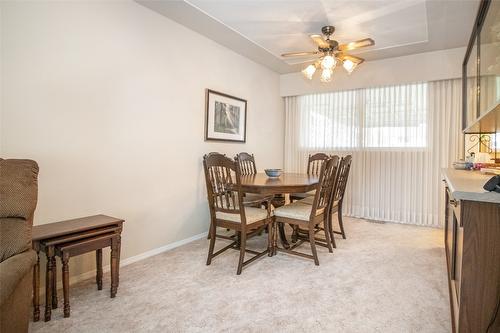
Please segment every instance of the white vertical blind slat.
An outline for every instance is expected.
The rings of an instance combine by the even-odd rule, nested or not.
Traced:
[[[285,97],[286,120],[285,141],[285,170],[292,172],[305,172],[307,167],[307,155],[320,151],[340,155],[353,154],[353,162],[343,208],[346,215],[371,219],[432,226],[442,226],[441,216],[444,207],[440,175],[440,169],[448,166],[463,153],[463,138],[460,131],[461,117],[461,88],[460,79],[431,82],[291,97]]]

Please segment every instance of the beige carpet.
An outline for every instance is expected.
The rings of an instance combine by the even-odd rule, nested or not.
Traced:
[[[451,332],[442,230],[393,224],[381,224],[346,218],[347,240],[337,239],[337,248],[332,256],[325,248],[319,248],[320,267],[311,261],[281,253],[271,258],[265,257],[244,269],[242,276],[236,276],[237,252],[232,250],[214,259],[211,266],[205,266],[208,244],[207,240],[200,240],[159,255],[122,268],[117,298],[110,300],[108,290],[97,291],[93,279],[71,286],[71,317],[64,319],[60,308],[54,311],[52,322],[31,323],[31,332],[286,332]],[[261,239],[251,240],[250,246],[263,244],[264,234]],[[311,249],[305,244],[299,248],[307,252]],[[109,276],[105,276],[105,287],[109,288]],[[215,248],[219,248],[226,242],[221,240]]]

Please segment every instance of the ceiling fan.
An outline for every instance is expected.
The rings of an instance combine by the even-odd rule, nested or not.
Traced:
[[[319,56],[319,58],[314,63],[307,66],[302,72],[306,78],[311,79],[318,68],[322,69],[320,80],[323,82],[331,82],[333,70],[335,68],[338,62],[341,62],[345,70],[350,74],[356,67],[364,61],[362,58],[347,54],[346,51],[354,50],[356,49],[375,45],[374,39],[368,38],[363,39],[345,44],[340,44],[335,40],[329,38],[335,31],[334,26],[324,26],[321,30],[325,38],[323,36],[315,34],[310,36],[313,41],[318,45],[318,51],[302,52],[284,53],[281,57],[292,57]]]

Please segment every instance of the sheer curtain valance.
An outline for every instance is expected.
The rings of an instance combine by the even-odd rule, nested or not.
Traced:
[[[440,168],[447,167],[460,156],[463,143],[460,129],[461,121],[461,88],[460,79],[430,82],[290,97],[285,98],[286,123],[285,130],[285,170],[305,173],[308,154],[320,151],[338,155],[353,154],[350,180],[344,201],[344,211],[347,215],[371,219],[434,226],[439,226],[443,207],[440,176]]]

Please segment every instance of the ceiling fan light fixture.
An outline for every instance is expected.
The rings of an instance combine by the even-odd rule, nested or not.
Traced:
[[[324,83],[326,83],[331,82],[332,78],[333,69],[323,69],[321,74],[320,81]]]
[[[303,74],[307,79],[312,80],[314,74],[316,70],[316,66],[312,64],[310,64],[304,69],[302,71]]]
[[[325,69],[332,70],[336,65],[336,60],[333,56],[329,55],[328,55],[324,57],[321,62],[321,68],[325,70]]]
[[[310,37],[317,47],[317,50],[311,51],[284,53],[281,57],[303,57],[316,56],[316,61],[312,63],[313,60],[305,60],[304,62],[310,64],[301,71],[305,78],[312,80],[317,70],[320,71],[320,81],[324,83],[332,82],[333,71],[336,67],[341,65],[350,75],[358,66],[363,63],[365,59],[349,54],[346,51],[356,50],[362,48],[369,47],[375,45],[375,41],[370,38],[366,38],[343,44],[332,38],[332,35],[336,28],[332,26],[323,26],[322,31],[323,35],[317,34],[310,35]],[[494,42],[500,45],[500,40]],[[500,28],[497,29],[495,33],[499,32]]]
[[[346,71],[350,74],[351,74],[356,67],[357,65],[356,63],[348,59],[344,59],[343,62],[343,66]]]

